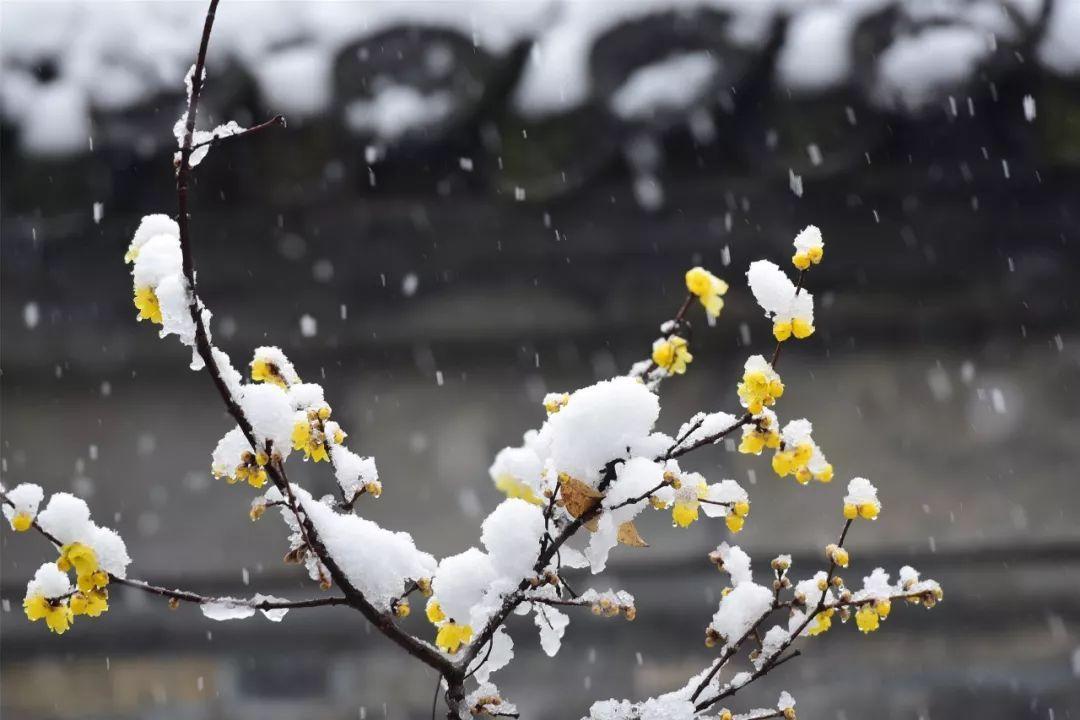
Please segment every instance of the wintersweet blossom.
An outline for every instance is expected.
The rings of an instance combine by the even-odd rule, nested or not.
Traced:
[[[270,382],[284,389],[296,384],[300,383],[300,379],[292,364],[279,348],[270,346],[256,348],[253,359],[250,364],[251,370],[251,377],[254,382]]]
[[[569,393],[548,393],[543,400],[543,404],[547,413],[550,415],[557,412],[566,405],[570,397]]]
[[[163,316],[159,300],[153,288],[146,286],[136,288],[134,294],[134,305],[139,311],[136,319],[139,321],[145,320],[149,320],[153,323],[159,325],[163,324]]]
[[[684,484],[676,491],[672,511],[672,516],[674,525],[685,528],[697,520],[699,516],[700,499],[706,496],[708,489],[706,483],[702,482],[693,486]]]
[[[814,332],[814,311],[812,295],[805,290],[797,287],[778,266],[768,261],[760,260],[752,262],[747,273],[747,278],[752,292],[759,305],[774,322],[773,334],[778,341],[782,342],[793,336],[800,339],[808,337]]]
[[[702,267],[695,267],[686,272],[685,278],[686,285],[689,292],[696,296],[704,307],[708,315],[713,318],[718,317],[724,305],[723,295],[728,291],[728,284]]]
[[[61,599],[50,599],[40,595],[33,595],[25,598],[23,604],[25,614],[29,620],[34,621],[44,619],[49,629],[56,634],[62,634],[68,630],[72,622],[73,614],[69,604]]]
[[[815,225],[809,225],[796,236],[793,243],[795,250],[792,260],[794,266],[801,271],[807,270],[811,265],[820,263],[823,257],[823,240],[821,232]]]
[[[12,529],[17,532],[25,532],[32,527],[41,501],[44,495],[41,487],[31,483],[21,483],[6,493],[10,504],[4,503],[2,507],[3,515],[8,521]]]
[[[865,478],[856,477],[851,480],[848,486],[847,494],[844,499],[843,512],[845,519],[852,520],[858,518],[873,520],[880,514],[881,504],[877,497],[877,489]]]
[[[436,638],[436,645],[441,649],[448,653],[453,654],[457,652],[462,644],[467,644],[471,639],[473,634],[473,630],[471,626],[458,624],[451,619],[440,626]]]
[[[737,388],[741,404],[753,415],[760,415],[766,407],[774,405],[776,400],[784,393],[784,386],[779,376],[762,355],[753,355],[745,361],[743,377]]]
[[[679,336],[672,336],[668,338],[659,338],[654,342],[652,352],[652,360],[659,367],[672,374],[684,374],[688,364],[694,359],[688,348],[686,339]]]
[[[49,630],[57,634],[62,634],[69,629],[73,616],[68,600],[73,591],[67,574],[52,563],[46,563],[39,567],[34,576],[28,583],[23,603],[24,612],[30,621],[44,620]]]
[[[812,425],[807,419],[792,420],[784,427],[780,437],[780,446],[772,459],[772,467],[781,478],[792,474],[799,483],[805,485],[812,479],[826,483],[831,481],[834,475],[833,468],[812,438]]]
[[[753,417],[753,422],[742,426],[742,437],[738,449],[739,453],[758,455],[766,448],[775,449],[780,447],[781,439],[776,414],[767,408]]]
[[[98,617],[109,609],[108,600],[108,592],[104,587],[87,591],[79,591],[71,597],[69,605],[73,616],[85,615],[94,618]]]
[[[305,412],[297,412],[291,436],[293,450],[302,450],[305,456],[305,460],[309,459],[315,462],[326,461],[330,460],[328,447],[330,442],[341,444],[346,434],[337,425],[331,426],[325,422],[330,418],[331,410],[329,406],[324,405],[318,409],[310,409]]]

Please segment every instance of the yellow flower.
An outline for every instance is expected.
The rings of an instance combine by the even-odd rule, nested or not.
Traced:
[[[652,361],[659,367],[673,374],[684,374],[688,365],[694,358],[687,348],[687,340],[679,336],[672,336],[666,339],[658,339],[653,343]]]
[[[815,329],[811,322],[803,318],[795,317],[791,322],[791,333],[798,339],[804,339],[812,335]]]
[[[891,611],[891,601],[888,599],[875,600],[874,607],[875,611],[882,620],[887,618]]]
[[[543,404],[548,415],[554,414],[567,404],[569,400],[569,393],[550,393],[546,395]]]
[[[515,499],[522,499],[531,504],[539,506],[543,504],[542,499],[538,497],[529,485],[510,474],[504,474],[497,477],[495,484],[496,488],[505,494],[508,498]]]
[[[436,638],[436,645],[441,649],[450,654],[456,653],[463,643],[468,643],[472,637],[473,631],[470,625],[460,625],[451,620],[442,625],[439,629]]]
[[[51,631],[61,635],[70,627],[73,617],[70,607],[62,600],[50,600],[39,594],[25,599],[23,604],[25,613],[30,621],[44,620]]]
[[[32,527],[34,517],[28,513],[19,512],[14,514],[11,520],[11,527],[18,532],[25,532]]]
[[[251,377],[254,382],[267,382],[275,384],[284,389],[288,388],[288,383],[282,375],[276,365],[264,359],[255,359],[250,363],[251,369]]]
[[[811,322],[804,318],[796,317],[794,318],[782,320],[778,319],[774,321],[773,334],[776,340],[783,343],[793,335],[798,339],[804,339],[812,335],[815,329]]]
[[[152,287],[143,287],[136,289],[134,296],[134,305],[139,311],[137,318],[138,322],[147,319],[154,323],[159,324],[163,323],[162,313],[158,299]]]
[[[427,602],[425,613],[428,620],[433,624],[439,624],[446,620],[446,616],[437,600],[433,598]]]
[[[741,531],[745,524],[745,520],[749,513],[750,509],[750,504],[746,501],[737,501],[732,506],[729,512],[725,517],[725,522],[729,530],[733,533],[737,533]]]
[[[295,423],[291,438],[293,443],[293,449],[303,451],[306,459],[310,459],[316,462],[329,460],[323,431],[312,428],[311,418]]]
[[[849,566],[850,558],[848,551],[846,549],[833,545],[827,546],[827,559],[834,563],[839,567],[846,568]]]
[[[845,519],[852,520],[860,517],[864,519],[871,520],[876,519],[880,511],[880,507],[873,503],[856,504],[852,503],[845,503],[843,507],[843,514]]]
[[[686,272],[685,280],[688,291],[699,298],[708,315],[714,318],[718,316],[723,307],[724,302],[721,296],[727,293],[728,287],[727,283],[701,267],[695,267]]]
[[[108,595],[107,590],[101,589],[97,589],[86,592],[79,592],[72,596],[70,603],[70,607],[73,615],[86,615],[90,617],[97,617],[109,609],[108,602]]]
[[[402,619],[407,618],[411,612],[411,608],[407,599],[403,598],[394,605],[393,609],[395,617]]]
[[[265,466],[269,463],[269,457],[263,450],[256,453],[244,452],[241,458],[241,464],[237,466],[233,476],[227,479],[230,484],[237,482],[246,481],[251,487],[260,488],[267,482],[268,476]]]
[[[807,632],[811,636],[816,636],[828,631],[831,627],[832,618],[834,614],[835,610],[831,608],[823,611],[816,616],[809,627]]]
[[[796,251],[792,259],[794,265],[798,270],[806,271],[811,265],[820,263],[823,257],[823,248],[824,244],[820,230],[815,226],[810,225],[797,235],[793,244]]]
[[[60,550],[61,554],[56,564],[60,570],[67,572],[74,568],[78,577],[89,576],[98,571],[98,563],[95,552],[89,547],[77,541],[63,546]]]
[[[675,494],[675,500],[672,512],[674,524],[685,529],[699,518],[700,498],[707,496],[708,488],[705,483],[699,483],[696,487],[684,486],[677,490]]]
[[[860,607],[856,613],[856,622],[859,630],[867,634],[877,630],[880,625],[880,620],[879,615],[872,605],[868,604]]]
[[[738,394],[743,405],[753,415],[760,415],[766,407],[774,405],[776,400],[782,396],[784,391],[784,386],[778,375],[768,366],[760,356],[755,356],[749,360],[743,377],[737,388]],[[759,358],[760,362],[750,362]]]
[[[794,453],[791,451],[782,450],[775,453],[772,460],[772,469],[781,477],[785,477],[795,471]]]
[[[105,588],[109,581],[109,575],[104,571],[99,569],[89,574],[83,575],[77,575],[77,584],[81,592],[89,592],[93,590]]]

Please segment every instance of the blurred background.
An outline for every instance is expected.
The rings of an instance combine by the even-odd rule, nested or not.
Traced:
[[[851,579],[910,563],[945,586],[945,602],[932,611],[900,606],[874,636],[840,625],[735,703],[735,709],[771,705],[786,687],[804,718],[1080,718],[1080,493],[1077,489],[1080,388],[1080,4],[1072,0],[515,2],[222,3],[212,41],[202,127],[233,119],[246,126],[283,112],[290,126],[214,149],[195,175],[193,232],[201,295],[214,312],[214,336],[239,366],[257,344],[280,344],[305,378],[322,382],[355,451],[376,456],[386,492],[361,512],[442,557],[477,543],[480,519],[501,499],[486,474],[494,453],[543,421],[541,397],[628,371],[682,300],[684,269],[703,263],[733,285],[717,328],[697,327],[691,372],[664,385],[661,427],[671,433],[694,411],[736,409],[735,385],[746,355],[771,348],[770,329],[744,286],[747,263],[764,256],[786,267],[794,234],[810,222],[822,227],[828,252],[807,281],[818,302],[816,335],[784,350],[782,417],[810,416],[839,481],[805,487],[774,477],[766,462],[717,445],[686,463],[714,480],[731,476],[749,488],[754,512],[738,540],[762,569],[777,552],[793,552],[797,576],[811,575],[839,528],[843,485],[856,474],[876,482],[886,509],[879,520],[853,529]],[[134,577],[211,594],[307,596],[318,590],[280,559],[287,548],[276,516],[249,522],[250,489],[213,480],[209,452],[230,424],[207,377],[187,370],[188,351],[135,321],[124,249],[144,213],[175,213],[171,137],[203,19],[203,3],[4,3],[0,6],[1,468],[7,487],[24,481],[78,493],[128,540]],[[25,582],[52,551],[38,537],[0,533],[0,714],[11,719],[428,718],[436,678],[346,610],[293,611],[282,623],[217,621],[117,587],[107,614],[58,638],[22,617]],[[728,535],[719,522],[679,530],[658,512],[638,522],[652,548],[616,551],[606,577],[577,577],[578,587],[625,588],[639,598],[636,623],[575,615],[558,659],[543,656],[530,621],[511,624],[518,659],[495,679],[528,718],[580,718],[594,699],[644,697],[677,687],[710,660],[702,635],[724,582],[704,556]],[[318,493],[332,489],[329,472],[297,463],[293,475]],[[416,612],[411,628],[433,632]]]

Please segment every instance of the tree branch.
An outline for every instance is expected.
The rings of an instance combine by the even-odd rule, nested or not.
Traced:
[[[256,602],[249,600],[208,596],[187,590],[173,589],[158,586],[142,580],[120,577],[109,572],[110,582],[136,589],[173,600],[202,604],[225,602],[235,605],[244,605],[258,610],[289,609],[350,604],[345,597],[316,598],[296,601],[284,600],[267,600]],[[56,537],[44,529],[35,518],[30,526],[48,540],[59,550],[64,545]],[[6,493],[0,491],[0,503],[14,507],[15,506]]]
[[[190,160],[195,122],[201,92],[208,45],[219,0],[210,0],[192,78],[185,130],[177,173],[178,220],[183,272],[191,294],[189,308],[195,327],[196,350],[203,361],[229,413],[235,420],[254,451],[259,449],[253,427],[227,386],[215,359],[206,326],[203,320],[197,293],[191,237],[188,192],[191,169]],[[306,544],[328,571],[351,605],[358,610],[381,632],[409,653],[426,664],[443,673],[453,671],[453,664],[437,649],[400,629],[390,614],[379,612],[348,579],[323,545],[312,522],[301,510],[285,474],[281,461],[267,465],[270,479],[286,499],[297,521]]]

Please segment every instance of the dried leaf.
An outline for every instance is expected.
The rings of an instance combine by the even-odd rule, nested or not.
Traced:
[[[571,516],[575,518],[590,510],[602,496],[598,491],[584,482],[565,474],[560,474],[560,492],[564,507]]]
[[[632,547],[648,547],[648,543],[641,536],[633,521],[627,521],[618,526],[617,539],[620,544]]]

